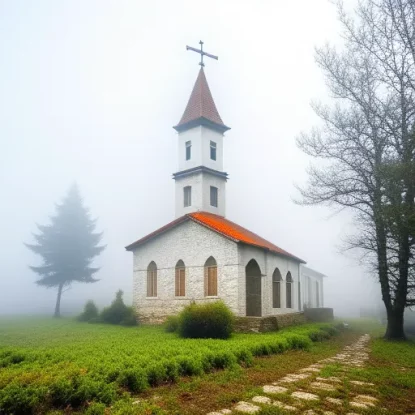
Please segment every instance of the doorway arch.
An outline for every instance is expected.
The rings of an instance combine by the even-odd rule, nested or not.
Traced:
[[[261,277],[261,271],[259,266],[257,262],[252,258],[247,265],[245,270],[246,272],[246,316],[262,316],[262,300]]]

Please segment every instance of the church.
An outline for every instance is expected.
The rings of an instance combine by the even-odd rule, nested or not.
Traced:
[[[264,317],[299,312],[306,307],[323,307],[323,275],[304,266],[305,261],[253,232],[233,222],[226,217],[226,185],[228,176],[223,167],[225,133],[230,129],[223,121],[214,102],[204,71],[203,56],[216,57],[203,51],[203,42],[200,50],[188,47],[202,55],[201,67],[183,115],[177,125],[173,127],[178,132],[178,171],[172,175],[175,181],[175,219],[171,222],[127,246],[125,250],[133,252],[133,305],[142,321],[155,323],[164,321],[167,316],[177,314],[185,306],[193,302],[201,303],[223,300],[236,316]]]

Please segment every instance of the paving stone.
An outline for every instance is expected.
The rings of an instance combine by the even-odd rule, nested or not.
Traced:
[[[310,385],[311,388],[317,389],[329,391],[334,391],[337,389],[332,385],[327,383],[321,382],[312,382]]]
[[[252,401],[256,403],[267,404],[271,404],[271,399],[269,397],[263,396],[256,396],[252,398]]]
[[[305,379],[311,376],[311,373],[301,373],[299,374],[290,374],[281,379],[280,382],[286,383],[290,383]]]
[[[327,401],[333,404],[338,405],[342,405],[343,403],[343,401],[342,400],[337,398],[327,397],[326,400]]]
[[[292,397],[304,400],[319,400],[319,397],[316,395],[311,393],[299,391],[296,391],[291,394]]]
[[[367,409],[368,407],[373,405],[374,404],[370,405],[369,405],[365,403],[355,402],[351,401],[353,402],[349,402],[349,405],[355,408],[363,409]]]
[[[354,398],[354,401],[358,402],[367,403],[371,403],[373,404],[377,402],[378,400],[378,399],[369,395],[359,395]]]
[[[238,402],[234,409],[237,411],[250,414],[255,413],[260,411],[260,407],[257,406],[247,402],[241,401],[239,402]]]
[[[265,385],[263,388],[263,392],[266,393],[273,394],[286,393],[288,389],[284,387],[276,385]]]
[[[295,406],[288,405],[282,402],[278,401],[273,401],[272,404],[274,406],[276,406],[283,409],[287,411],[293,411],[291,412],[298,411],[298,408],[294,407]]]
[[[331,376],[332,377],[327,377],[325,378],[321,377],[317,377],[316,379],[317,381],[321,381],[326,382],[324,381],[339,383],[341,382],[341,379],[337,377]]]
[[[350,383],[354,385],[363,386],[375,386],[374,384],[369,382],[357,381],[351,380]]]
[[[300,370],[300,372],[315,372],[319,373],[320,371],[321,370],[315,367],[310,367],[312,366],[305,368]]]

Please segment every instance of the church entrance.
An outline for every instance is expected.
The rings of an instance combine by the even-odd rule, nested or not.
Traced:
[[[261,272],[258,263],[253,259],[246,265],[246,316],[256,316],[260,317],[262,314],[261,285]]]

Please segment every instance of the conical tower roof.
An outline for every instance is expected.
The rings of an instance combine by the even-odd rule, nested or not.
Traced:
[[[202,66],[200,70],[187,105],[182,117],[179,123],[174,128],[179,132],[201,125],[209,127],[222,133],[230,129],[223,122],[219,114],[210,91],[204,71]]]

